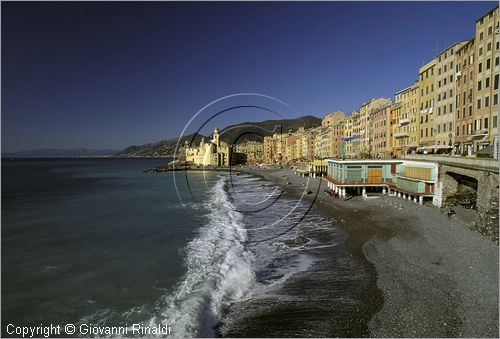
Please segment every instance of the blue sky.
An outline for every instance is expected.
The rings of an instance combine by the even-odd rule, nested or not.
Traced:
[[[418,68],[451,43],[473,37],[475,20],[494,7],[497,2],[229,2],[204,3],[182,2],[2,2],[2,152],[47,147],[61,148],[84,147],[120,149],[133,144],[140,144],[178,136],[193,114],[213,100],[233,93],[254,92],[266,94],[284,101],[294,108],[287,116],[311,114],[319,117],[334,110],[349,112],[358,108],[361,103],[373,97],[390,97],[417,78]],[[222,119],[219,124],[256,120],[257,115],[243,111]]]

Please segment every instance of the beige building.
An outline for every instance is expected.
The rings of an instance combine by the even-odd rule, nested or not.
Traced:
[[[419,115],[419,146],[430,146],[435,144],[434,131],[434,116],[436,92],[435,91],[435,72],[436,60],[434,59],[419,69],[419,102],[420,106]]]
[[[235,146],[236,152],[245,154],[246,156],[247,163],[252,164],[260,163],[264,161],[264,147],[263,143],[256,141],[246,141]]]
[[[337,111],[330,113],[323,117],[322,122],[322,126],[329,126],[339,122],[345,120],[345,113],[341,111]]]
[[[473,153],[493,143],[494,138],[498,136],[498,87],[499,65],[498,33],[499,29],[499,10],[498,6],[476,21],[475,28],[475,36],[474,53],[476,58],[474,67],[475,81],[474,101],[473,105],[475,109],[472,134],[470,138]]]
[[[392,103],[391,103],[374,110],[370,115],[369,126],[369,151],[370,157],[384,159],[390,157],[392,149],[392,138],[390,138],[392,126],[391,112]]]
[[[188,145],[186,141],[185,153],[187,162],[195,165],[208,166],[229,166],[230,156],[230,152],[229,147],[226,142],[220,141],[220,135],[219,130],[215,128],[212,136],[212,140],[206,144],[203,138],[198,146]]]
[[[370,140],[369,135],[370,119],[370,115],[375,111],[383,107],[387,107],[388,105],[392,104],[392,100],[384,98],[374,98],[364,103],[360,106],[359,115],[360,118],[359,123],[359,137],[360,135],[359,144],[359,151],[358,155],[362,158],[368,157],[370,153]]]
[[[472,38],[456,51],[457,57],[456,78],[457,94],[456,101],[458,104],[456,111],[455,128],[455,145],[457,153],[472,155],[473,149],[472,135],[473,131],[473,123],[475,114],[474,97],[474,91],[475,85],[474,76],[475,56],[474,58],[475,40],[476,39]]]
[[[437,71],[435,83],[436,93],[436,106],[434,110],[434,128],[435,144],[442,146],[447,146],[452,147],[455,141],[455,135],[456,105],[457,84],[455,80],[457,63],[457,55],[455,52],[464,45],[467,41],[461,41],[453,44],[441,52],[436,57],[436,64],[435,68]]]

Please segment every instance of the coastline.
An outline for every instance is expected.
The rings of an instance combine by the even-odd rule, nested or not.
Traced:
[[[315,193],[319,185],[319,194],[304,195],[304,199],[312,200],[324,215],[334,219],[348,235],[346,242],[347,251],[361,263],[367,274],[367,285],[361,287],[362,302],[357,312],[350,315],[352,330],[344,330],[345,334],[353,333],[357,336],[388,337],[498,337],[498,247],[491,241],[480,234],[469,229],[459,217],[450,219],[437,208],[423,206],[394,197],[382,196],[364,199],[358,196],[346,201],[332,198],[322,191],[327,187],[321,178],[310,178],[309,187],[304,187],[308,179],[295,175],[291,169],[267,169],[245,166],[234,171],[261,177],[280,185],[288,195],[296,197],[309,190]]]

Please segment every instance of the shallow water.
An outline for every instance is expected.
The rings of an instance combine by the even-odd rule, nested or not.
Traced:
[[[85,323],[100,326],[130,326],[134,323],[169,324],[175,337],[228,335],[245,336],[285,336],[311,334],[335,333],[335,323],[327,325],[325,315],[346,312],[357,305],[359,297],[351,286],[363,280],[363,276],[346,254],[344,244],[345,234],[314,209],[307,214],[310,204],[284,195],[280,187],[255,177],[212,172],[142,173],[146,169],[164,163],[164,159],[74,159],[70,160],[24,160],[2,161],[2,328],[11,323],[23,326],[45,324]],[[292,316],[296,325],[282,326]]]

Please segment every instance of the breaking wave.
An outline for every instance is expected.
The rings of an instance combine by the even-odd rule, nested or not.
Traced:
[[[197,236],[187,245],[185,261],[187,268],[187,272],[183,280],[172,294],[166,297],[164,301],[166,306],[159,316],[150,319],[150,325],[161,323],[172,325],[172,334],[176,337],[196,337],[207,336],[211,337],[215,336],[214,328],[220,320],[223,313],[232,301],[245,298],[255,283],[255,275],[252,269],[254,258],[251,252],[245,249],[244,243],[247,238],[247,232],[242,221],[243,215],[236,211],[225,188],[227,179],[220,176],[211,192],[211,198],[205,205],[208,211],[208,223],[199,229]]]

